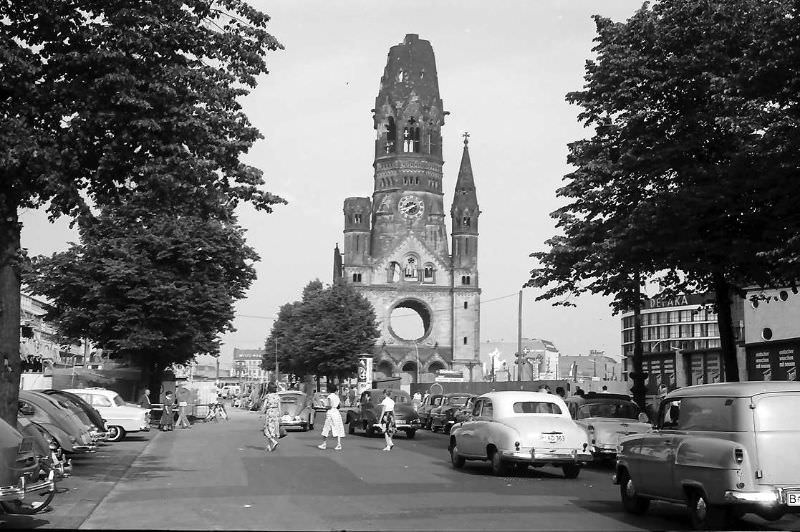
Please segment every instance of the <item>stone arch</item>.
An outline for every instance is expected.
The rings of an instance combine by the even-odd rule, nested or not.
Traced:
[[[395,376],[397,372],[397,366],[391,358],[387,357],[381,357],[375,361],[373,372],[373,378],[379,381],[382,377],[387,378]]]
[[[399,300],[388,309],[388,330],[391,335],[398,340],[403,341],[409,341],[420,342],[429,336],[432,330],[433,318],[433,312],[426,302],[416,298],[408,297]],[[396,308],[407,308],[417,313],[422,320],[423,330],[423,334],[418,338],[410,339],[399,336],[392,327],[391,316]]]

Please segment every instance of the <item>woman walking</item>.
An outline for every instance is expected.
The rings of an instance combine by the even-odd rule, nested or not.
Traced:
[[[380,403],[381,407],[380,424],[384,434],[386,446],[382,451],[391,451],[393,444],[392,436],[396,431],[396,426],[394,416],[394,410],[395,402],[391,397],[388,389],[384,389],[383,395],[384,395],[383,399]]]
[[[327,397],[327,409],[325,422],[322,431],[323,442],[317,447],[323,450],[327,448],[327,439],[330,434],[337,438],[337,444],[334,450],[342,450],[341,439],[345,436],[344,427],[339,407],[341,401],[337,393],[337,388],[336,384],[332,383],[328,385],[329,394]]]
[[[271,453],[278,446],[280,434],[280,399],[277,393],[277,387],[274,382],[270,382],[267,386],[267,393],[264,399],[261,411],[265,416],[265,422],[263,432],[266,439],[267,449]]]
[[[174,421],[173,416],[175,399],[171,391],[167,391],[164,395],[163,400],[162,414],[160,419],[159,426],[161,431],[172,431],[173,429]]]

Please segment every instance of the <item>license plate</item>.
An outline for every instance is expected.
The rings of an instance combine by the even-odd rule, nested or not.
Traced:
[[[800,492],[787,492],[786,494],[787,506],[800,506]]]
[[[557,443],[565,441],[565,434],[542,434],[542,439],[548,443]]]

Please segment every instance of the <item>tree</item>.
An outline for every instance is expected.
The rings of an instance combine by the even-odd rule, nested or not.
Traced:
[[[0,124],[0,311],[0,365],[5,369],[0,377],[0,418],[15,423],[20,374],[19,327],[21,256],[19,209],[46,207],[52,218],[64,215],[74,218],[91,215],[89,204],[99,207],[120,203],[120,195],[142,188],[191,198],[209,209],[215,203],[219,213],[243,200],[266,212],[282,199],[260,189],[263,182],[260,171],[238,161],[260,136],[243,113],[237,99],[248,93],[259,75],[266,73],[265,53],[282,47],[265,29],[269,18],[241,0],[165,0],[132,4],[123,0],[64,1],[20,0],[0,3]]]
[[[584,90],[568,94],[567,99],[583,108],[578,118],[595,131],[593,137],[570,145],[571,162],[578,166],[572,181],[558,192],[572,202],[556,213],[565,227],[578,226],[562,240],[551,241],[550,264],[533,276],[536,284],[556,283],[561,291],[570,292],[584,281],[600,277],[599,291],[625,291],[624,283],[610,283],[638,273],[641,282],[658,281],[668,294],[683,292],[714,292],[726,380],[739,380],[730,311],[730,296],[748,285],[795,284],[798,272],[782,265],[796,261],[797,251],[787,242],[796,242],[800,219],[796,213],[789,214],[788,199],[800,191],[797,179],[788,179],[787,161],[768,157],[771,147],[764,139],[788,118],[788,111],[774,112],[773,100],[786,86],[757,92],[750,82],[757,77],[767,86],[768,62],[763,49],[783,58],[798,55],[789,49],[796,40],[774,38],[776,26],[786,31],[786,18],[798,17],[792,2],[676,0],[644,6],[624,24],[597,17],[596,59],[587,62]],[[776,225],[773,213],[787,213],[787,219]],[[573,246],[577,249],[577,263],[569,264]],[[791,168],[796,176],[796,158]]]
[[[323,375],[340,379],[355,372],[358,364],[358,356],[373,349],[375,341],[380,335],[375,322],[375,313],[370,302],[347,284],[337,284],[324,288],[318,279],[306,285],[302,301],[287,304],[282,307],[266,343],[267,353],[271,352],[277,338],[280,368],[301,378],[307,375]],[[273,356],[266,355],[263,365],[266,369],[274,369]]]
[[[33,292],[46,296],[54,303],[47,316],[69,338],[88,338],[97,346],[116,355],[125,356],[144,369],[144,379],[154,391],[159,389],[162,371],[172,363],[185,363],[198,354],[219,355],[218,335],[231,330],[234,316],[234,302],[244,296],[256,275],[252,263],[259,258],[244,242],[244,232],[237,226],[232,215],[226,222],[189,213],[159,212],[149,201],[106,208],[98,217],[80,220],[81,244],[47,258],[34,258],[35,275],[25,277]]]

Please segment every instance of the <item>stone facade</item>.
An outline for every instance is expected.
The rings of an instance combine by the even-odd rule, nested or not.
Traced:
[[[447,113],[440,98],[434,54],[429,42],[409,33],[402,44],[391,47],[373,112],[376,133],[373,196],[348,198],[344,202],[344,249],[334,251],[334,282],[350,283],[373,304],[381,330],[374,352],[375,377],[399,375],[404,382],[432,382],[436,370],[467,368],[477,363],[479,354],[480,293],[477,264],[479,211],[469,155],[467,134],[450,214],[452,227],[452,255],[449,249],[443,197],[442,127]],[[392,314],[398,307],[416,313],[421,320],[424,331],[419,338],[403,338],[393,327]]]

